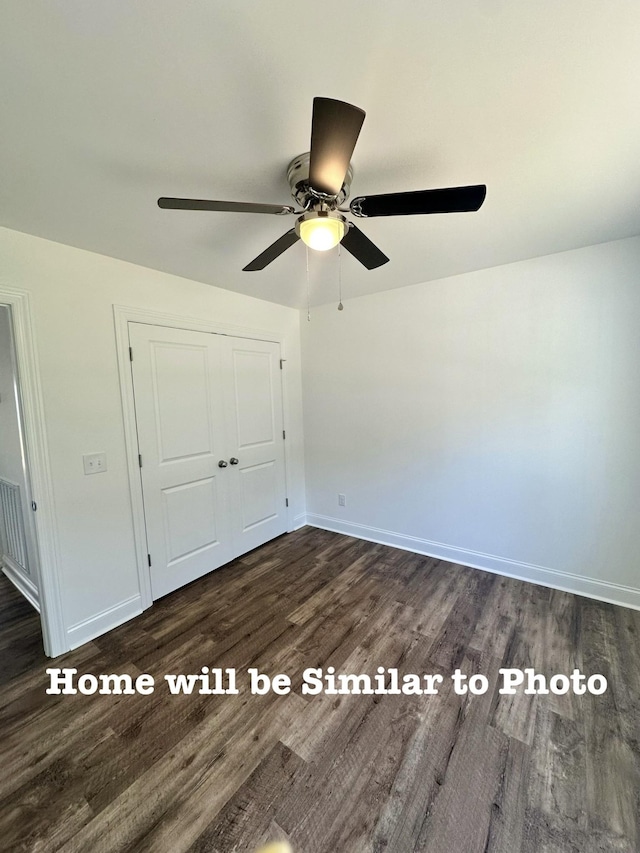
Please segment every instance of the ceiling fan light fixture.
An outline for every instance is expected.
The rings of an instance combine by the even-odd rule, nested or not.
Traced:
[[[300,217],[296,224],[296,230],[299,236],[308,247],[318,251],[327,251],[340,243],[344,236],[348,227],[347,220],[340,213],[333,211],[311,211]]]

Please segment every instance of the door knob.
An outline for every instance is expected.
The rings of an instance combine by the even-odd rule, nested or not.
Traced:
[[[228,464],[226,460],[220,460],[218,463],[218,467],[222,468],[227,467]]]
[[[240,462],[239,461],[237,458],[233,457],[230,460],[230,464],[232,465],[236,465]]]

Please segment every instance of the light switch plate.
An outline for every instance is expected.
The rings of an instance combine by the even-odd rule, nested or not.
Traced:
[[[106,453],[100,452],[101,453],[83,454],[83,460],[84,472],[86,475],[104,472],[107,468],[106,461]]]

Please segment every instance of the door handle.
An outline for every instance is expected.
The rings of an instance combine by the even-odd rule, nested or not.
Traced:
[[[236,465],[240,462],[239,461],[237,458],[233,457],[230,460],[230,464],[232,465]]]
[[[219,460],[218,465],[218,467],[222,468],[227,467],[228,464],[226,460]]]

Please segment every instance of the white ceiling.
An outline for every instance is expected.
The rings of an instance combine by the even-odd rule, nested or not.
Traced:
[[[201,0],[6,0],[0,10],[0,77],[2,84],[1,187],[2,223],[10,228],[288,305],[303,305],[306,300],[305,249],[299,242],[263,272],[243,273],[242,267],[293,224],[293,218],[159,210],[155,200],[161,195],[290,204],[285,172],[288,161],[309,147],[312,96],[335,97],[361,106],[368,113],[355,153],[352,195],[482,183],[488,186],[487,200],[479,213],[389,218],[357,222],[392,260],[377,271],[367,271],[345,252],[342,258],[343,292],[347,298],[640,233],[640,3],[636,0],[485,0],[375,2],[324,0],[320,3]],[[313,303],[337,299],[337,258],[310,253]]]

